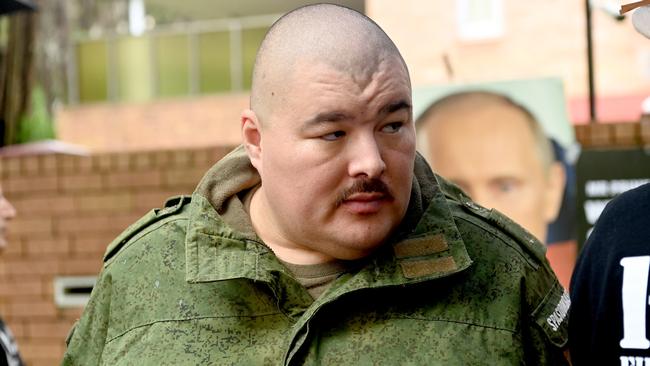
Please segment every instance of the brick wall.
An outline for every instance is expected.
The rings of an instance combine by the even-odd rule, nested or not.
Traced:
[[[55,276],[79,276],[96,275],[101,268],[103,252],[108,243],[127,226],[152,208],[161,206],[168,196],[191,193],[206,170],[231,148],[204,148],[202,149],[94,155],[87,157],[64,155],[47,155],[0,158],[0,181],[6,196],[17,209],[17,216],[8,226],[9,247],[0,254],[0,314],[16,335],[22,355],[29,366],[59,364],[65,348],[64,340],[72,324],[81,314],[82,308],[61,309],[54,305],[53,283]]]
[[[612,123],[602,123],[574,126],[576,139],[580,143],[582,147],[587,149],[592,148],[631,147],[629,148],[637,147],[650,146],[650,119],[644,116],[640,122]]]

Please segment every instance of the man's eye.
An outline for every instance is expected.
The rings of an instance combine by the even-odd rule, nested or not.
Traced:
[[[345,136],[345,132],[343,131],[337,131],[321,136],[322,139],[328,141],[334,141],[339,139],[344,136]]]
[[[517,183],[515,181],[511,180],[504,180],[506,181],[501,181],[497,182],[496,187],[497,191],[500,193],[510,193],[514,191],[517,187]]]
[[[383,132],[391,133],[395,133],[399,131],[402,127],[403,126],[403,122],[392,122],[394,123],[390,123],[384,126],[382,129]]]

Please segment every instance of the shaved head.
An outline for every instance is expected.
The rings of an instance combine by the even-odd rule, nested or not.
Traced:
[[[318,4],[299,8],[288,13],[275,22],[266,35],[258,51],[253,71],[251,94],[251,108],[261,120],[265,119],[279,101],[286,99],[286,90],[296,67],[319,63],[324,63],[338,71],[348,74],[361,84],[369,81],[379,64],[391,58],[398,58],[406,71],[406,66],[397,48],[392,41],[377,24],[367,17],[349,8],[330,4]]]

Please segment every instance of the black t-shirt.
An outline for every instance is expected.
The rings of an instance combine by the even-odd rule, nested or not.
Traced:
[[[22,366],[24,365],[20,357],[16,343],[14,338],[10,330],[5,325],[0,318],[0,366]]]
[[[608,204],[598,220],[579,257],[571,282],[571,306],[569,326],[569,339],[571,358],[574,365],[650,365],[650,311],[648,287],[650,268],[650,183],[636,189],[623,193]]]

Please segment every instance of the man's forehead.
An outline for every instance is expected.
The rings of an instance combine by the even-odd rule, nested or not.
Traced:
[[[285,72],[285,81],[300,81],[306,78],[311,78],[318,81],[326,82],[333,79],[345,79],[353,81],[361,87],[365,87],[369,83],[373,82],[390,80],[408,85],[410,89],[410,81],[408,73],[405,67],[397,55],[385,54],[379,54],[359,60],[352,58],[346,61],[339,58],[334,61],[319,57],[300,57],[293,61],[288,72]]]
[[[411,103],[411,91],[408,76],[398,64],[394,63],[382,62],[381,66],[364,73],[358,73],[340,69],[333,65],[323,62],[314,62],[307,60],[301,60],[287,79],[282,89],[277,89],[278,93],[272,94],[270,98],[274,103],[293,105],[299,103],[307,102],[305,108],[316,117],[321,114],[329,114],[332,119],[341,119],[342,115],[353,103],[345,103],[349,101],[363,102],[361,107],[373,109],[375,112],[383,114],[406,108],[410,111]]]
[[[525,145],[530,147],[530,150],[534,150],[536,145],[533,132],[526,117],[518,111],[508,107],[472,108],[471,104],[461,108],[451,108],[440,111],[430,116],[425,122],[432,142],[444,143],[446,140],[450,143],[457,141],[462,138],[467,144],[492,144],[494,149],[500,150],[499,146],[494,145],[491,141],[501,141],[508,146],[525,140]]]

